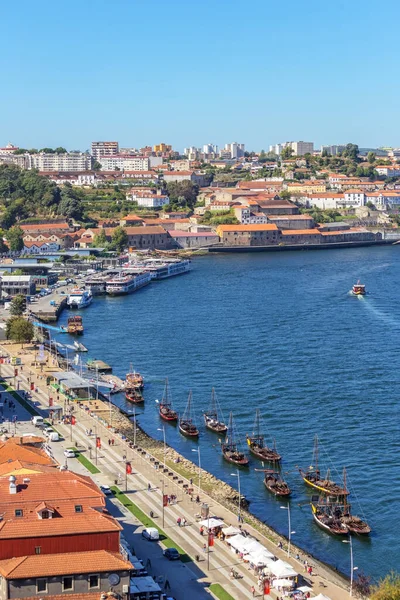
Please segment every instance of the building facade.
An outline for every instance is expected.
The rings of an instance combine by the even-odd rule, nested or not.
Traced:
[[[119,153],[119,146],[118,142],[114,141],[100,141],[96,142],[92,142],[91,147],[91,153],[94,159],[98,161],[102,157],[107,156],[111,156],[115,155]]]
[[[123,171],[150,171],[150,158],[148,157],[133,156],[129,155],[116,154],[111,156],[105,156],[99,157],[98,161],[101,165],[102,171],[114,171],[118,170]]]

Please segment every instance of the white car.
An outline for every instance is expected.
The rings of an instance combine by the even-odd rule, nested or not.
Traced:
[[[64,449],[64,456],[67,458],[75,458],[76,455],[74,450],[70,449],[66,449],[65,451]]]
[[[100,485],[100,490],[106,495],[112,495],[113,492],[112,491],[109,486],[105,485]]]

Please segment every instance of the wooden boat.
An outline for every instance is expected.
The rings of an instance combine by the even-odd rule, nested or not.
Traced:
[[[191,403],[192,401],[192,393],[190,390],[187,405],[182,418],[179,419],[179,429],[182,434],[183,435],[190,438],[198,438],[199,434],[199,431],[196,426],[192,417]]]
[[[222,453],[225,460],[231,463],[241,466],[248,466],[249,460],[247,456],[242,452],[238,449],[238,445],[235,439],[234,430],[233,417],[232,412],[230,414],[226,437],[225,441],[221,445]]]
[[[322,480],[318,466],[318,437],[316,434],[315,438],[313,458],[314,464],[310,466],[308,470],[299,469],[300,474],[306,484],[322,493],[337,496],[343,496],[348,495],[349,492],[343,487],[330,480],[330,472],[328,469],[326,478]]]
[[[253,434],[252,436],[246,436],[247,442],[249,449],[250,453],[257,458],[263,461],[272,462],[276,463],[280,461],[281,457],[276,450],[275,441],[273,448],[269,448],[264,441],[264,436],[260,432],[260,412],[258,408],[256,411],[256,415]]]
[[[177,422],[178,418],[177,412],[172,409],[172,405],[171,401],[169,397],[168,388],[168,378],[166,378],[165,386],[164,390],[163,397],[159,405],[159,414],[162,419],[166,421],[173,422]]]
[[[125,396],[128,401],[133,403],[134,404],[140,404],[144,403],[144,398],[141,393],[140,390],[133,388],[125,388]]]
[[[204,414],[204,420],[206,428],[216,433],[226,433],[228,427],[219,417],[218,403],[215,394],[214,388],[212,388],[211,402],[208,410]]]
[[[346,525],[350,532],[351,533],[359,535],[367,535],[371,532],[371,528],[366,521],[363,520],[359,517],[351,513],[351,505],[347,501],[347,496],[343,496],[343,502],[338,507],[338,505],[333,509],[337,511],[336,515],[337,514],[343,524]],[[346,489],[346,483],[347,479],[346,468],[343,468],[343,478],[344,486]]]
[[[313,517],[317,525],[326,531],[334,535],[348,535],[349,531],[348,527],[334,514],[329,510],[328,511],[326,505],[316,502],[317,503],[312,502],[311,505]]]
[[[352,290],[352,294],[356,296],[365,295],[366,293],[365,285],[360,283],[359,279],[356,284],[353,285]]]
[[[72,335],[76,335],[76,334],[80,335],[83,334],[84,328],[83,329],[82,317],[78,315],[76,315],[68,318],[67,328],[67,332]]]
[[[286,481],[285,482],[280,473],[271,469],[255,469],[255,471],[264,472],[264,484],[267,489],[276,496],[283,497],[287,497],[291,495],[291,490],[288,485]]]
[[[136,372],[132,369],[132,364],[130,372],[126,375],[126,387],[141,390],[144,388],[144,380],[140,373]]]

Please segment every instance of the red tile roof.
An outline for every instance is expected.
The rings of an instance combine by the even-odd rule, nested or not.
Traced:
[[[282,236],[283,235],[320,235],[320,231],[317,229],[304,229],[302,230],[287,230],[281,231]]]
[[[54,230],[58,230],[71,229],[67,222],[62,223],[45,223],[23,224],[19,226],[25,231],[33,231],[44,230],[44,231],[53,229]]]
[[[244,224],[242,225],[239,224],[235,225],[220,225],[218,228],[219,231],[224,232],[228,232],[239,231],[243,232],[264,231],[278,231],[277,225],[273,224]]]
[[[64,575],[83,574],[112,571],[133,570],[133,566],[129,562],[125,561],[120,554],[111,552],[104,550],[70,553],[64,553],[48,555],[33,555],[1,560],[0,563],[0,574],[7,579],[26,579],[36,577],[50,577]]]

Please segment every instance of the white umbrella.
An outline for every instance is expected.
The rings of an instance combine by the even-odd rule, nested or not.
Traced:
[[[223,521],[219,519],[214,517],[210,517],[209,519],[206,519],[200,522],[200,526],[201,525],[205,527],[213,528],[218,527],[224,525],[224,523]]]

